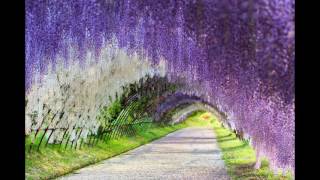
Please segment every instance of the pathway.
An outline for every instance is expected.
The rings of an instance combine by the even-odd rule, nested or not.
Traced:
[[[223,160],[221,158],[221,151],[218,146],[216,141],[214,131],[210,128],[196,128],[192,127],[179,130],[164,137],[115,157],[106,160],[94,165],[83,168],[59,179],[69,180],[90,179],[98,180],[121,179],[125,180],[142,179],[155,179],[168,180],[175,179],[214,180],[229,180]]]

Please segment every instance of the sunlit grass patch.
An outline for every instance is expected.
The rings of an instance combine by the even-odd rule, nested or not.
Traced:
[[[239,140],[233,132],[221,126],[218,120],[214,117],[212,117],[213,121],[213,127],[215,132],[217,136],[217,140],[220,148],[221,148],[223,155],[223,160],[224,160],[228,170],[228,172],[232,179],[243,180],[290,180],[294,178],[289,174],[285,176],[281,175],[276,175],[270,170],[268,161],[265,158],[262,162],[260,169],[254,169],[254,165],[256,160],[255,152],[253,148],[247,142]]]
[[[202,113],[200,116],[201,119],[205,120],[209,120],[212,116],[213,115],[209,112],[204,112],[206,113]]]
[[[34,151],[28,152],[27,148],[25,166],[27,179],[47,179],[57,177],[71,172],[77,169],[90,165],[117,155],[137,147],[164,136],[176,130],[191,126],[205,126],[209,124],[204,121],[199,121],[197,117],[199,114],[194,114],[186,121],[176,125],[168,125],[152,124],[147,128],[138,130],[135,136],[128,137],[124,136],[116,139],[112,139],[106,142],[98,142],[98,144],[93,147],[84,146],[80,149],[75,150],[69,148],[65,150],[64,148],[59,149],[59,146],[54,146],[48,145],[48,147],[42,148],[38,151]]]
[[[213,120],[212,118],[212,114],[208,112],[200,111],[196,111],[189,116],[185,122],[182,123],[189,125],[188,126],[198,127],[196,126],[203,126],[212,127]]]

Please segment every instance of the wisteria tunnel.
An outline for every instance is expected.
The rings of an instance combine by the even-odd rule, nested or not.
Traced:
[[[25,123],[25,133],[31,142],[28,151],[36,150],[51,144],[58,144],[64,149],[76,149],[86,146],[94,146],[96,142],[125,135],[133,135],[136,129],[146,127],[151,123],[167,123],[172,124],[181,122],[191,113],[200,109],[215,113],[224,126],[241,133],[254,147],[258,159],[263,156],[268,158],[271,167],[294,171],[295,165],[294,135],[295,131],[294,104],[295,99],[294,84],[295,55],[294,26],[294,14],[295,4],[294,0],[118,0],[48,0],[26,0],[25,61],[26,80]]]

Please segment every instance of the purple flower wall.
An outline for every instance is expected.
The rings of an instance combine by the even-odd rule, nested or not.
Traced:
[[[85,69],[85,57],[88,50],[94,52],[93,57],[98,57],[106,42],[115,37],[118,41],[120,48],[124,49],[130,54],[136,53],[143,57],[149,57],[150,63],[157,65],[162,58],[167,64],[166,68],[167,76],[172,80],[184,78],[187,86],[183,89],[186,93],[194,94],[213,104],[228,115],[229,121],[234,123],[237,129],[242,129],[252,138],[253,144],[259,156],[267,156],[271,161],[272,168],[294,169],[294,48],[294,0],[288,0],[141,0],[52,0],[48,1],[38,0],[26,0],[26,66],[26,92],[30,91],[39,73],[41,78],[47,73],[49,63],[55,69],[58,57],[63,60],[65,68],[77,62]],[[77,59],[71,60],[71,55]]]

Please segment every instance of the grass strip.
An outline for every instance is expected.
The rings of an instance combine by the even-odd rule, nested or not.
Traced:
[[[170,126],[151,124],[149,128],[145,129],[140,129],[135,136],[129,137],[124,136],[117,139],[113,139],[106,142],[99,142],[95,147],[87,147],[85,146],[79,150],[69,149],[64,150],[64,148],[60,149],[57,146],[51,145],[38,151],[27,152],[27,148],[25,153],[26,157],[25,161],[26,179],[52,179],[72,172],[83,167],[90,165],[109,158],[120,154],[135,148],[164,136],[179,129],[193,126],[208,126],[208,122],[204,121],[198,121],[197,117],[199,113],[195,113],[182,123]]]
[[[221,150],[222,150],[223,157],[222,157],[228,169],[228,173],[232,179],[239,180],[289,180],[293,179],[292,175],[288,173],[285,175],[276,175],[270,170],[268,161],[265,158],[262,162],[260,169],[255,169],[254,165],[256,161],[256,157],[254,149],[250,145],[249,143],[239,140],[233,132],[221,126],[220,122],[213,115],[209,118],[212,119],[213,125],[214,130],[217,137],[217,141]]]

